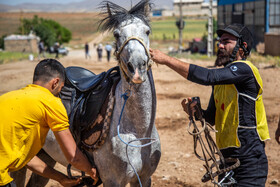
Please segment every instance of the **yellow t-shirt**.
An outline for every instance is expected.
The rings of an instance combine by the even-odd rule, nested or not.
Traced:
[[[0,96],[0,186],[7,184],[13,180],[9,175],[8,172],[19,170],[27,164],[38,152],[44,144],[46,136],[49,130],[56,131],[61,131],[69,128],[68,119],[66,110],[61,101],[60,98],[56,97],[47,89],[37,85],[31,84],[19,90],[9,92]]]

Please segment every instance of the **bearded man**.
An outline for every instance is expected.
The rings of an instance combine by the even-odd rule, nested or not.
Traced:
[[[225,158],[238,158],[241,163],[239,167],[233,170],[234,173],[233,177],[236,181],[236,186],[265,186],[268,172],[268,163],[265,151],[265,140],[270,139],[269,134],[265,111],[262,98],[263,89],[262,80],[257,68],[250,62],[246,60],[250,53],[253,43],[253,39],[251,33],[247,27],[239,24],[233,24],[217,31],[217,33],[220,38],[219,49],[215,65],[223,68],[208,69],[192,64],[186,63],[166,55],[158,50],[150,49],[151,58],[157,63],[166,65],[190,81],[203,85],[212,85],[212,92],[207,109],[202,111],[204,119],[216,128],[216,142],[224,157]],[[192,102],[191,98],[188,98],[188,104],[185,98],[182,102],[183,109],[189,114],[195,111],[196,102]],[[191,111],[187,111],[190,105]]]

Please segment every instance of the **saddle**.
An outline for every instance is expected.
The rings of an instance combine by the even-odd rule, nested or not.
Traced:
[[[111,68],[107,72],[103,72],[97,75],[92,72],[91,71],[81,67],[72,66],[66,68],[66,77],[65,84],[60,93],[60,97],[66,109],[69,118],[70,130],[78,146],[87,150],[95,148],[94,144],[95,145],[101,137],[106,110],[109,99],[109,92],[114,93],[115,88],[120,79],[120,71],[118,66]],[[90,136],[90,143],[85,144],[85,140],[89,139]]]

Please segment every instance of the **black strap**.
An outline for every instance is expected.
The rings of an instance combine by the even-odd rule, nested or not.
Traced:
[[[240,40],[238,37],[236,45],[233,50],[230,56],[230,60],[229,63],[230,63],[236,60],[236,55],[240,47]]]

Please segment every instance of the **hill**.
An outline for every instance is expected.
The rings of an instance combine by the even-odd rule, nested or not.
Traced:
[[[27,12],[98,12],[98,8],[102,0],[84,0],[80,2],[74,2],[66,4],[54,3],[49,4],[31,3],[26,3],[15,5],[0,4],[0,12],[18,12],[22,11]],[[152,2],[155,4],[154,8],[159,9],[157,8],[172,9],[173,7],[173,0],[153,0]],[[111,1],[121,6],[126,8],[130,8],[132,3],[134,5],[139,1],[133,0],[113,0]]]

